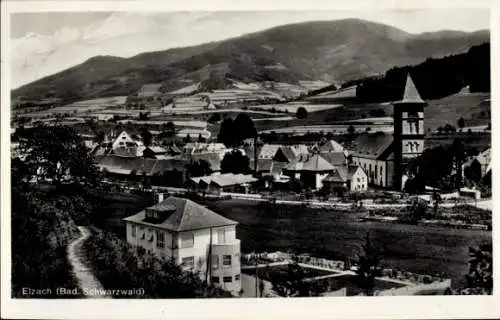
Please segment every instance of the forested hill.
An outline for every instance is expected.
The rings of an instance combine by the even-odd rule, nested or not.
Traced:
[[[458,92],[468,85],[470,92],[491,92],[490,75],[490,43],[485,43],[480,45],[471,47],[466,53],[452,55],[442,58],[437,59],[429,58],[424,62],[414,66],[398,67],[388,70],[383,76],[375,78],[367,78],[349,83],[347,83],[343,86],[349,86],[354,84],[358,84],[356,93],[357,99],[361,102],[379,102],[399,100],[404,90],[405,80],[408,73],[410,74],[420,94],[423,99],[435,99],[447,96]]]

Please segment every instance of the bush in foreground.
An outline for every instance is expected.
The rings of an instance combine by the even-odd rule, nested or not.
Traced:
[[[45,199],[42,195],[33,193],[25,194],[13,188],[12,199],[12,298],[61,298],[57,293],[58,288],[74,289],[79,286],[71,271],[71,267],[66,256],[66,247],[71,240],[78,236],[78,230],[69,214],[61,204],[56,201]],[[63,298],[76,298],[80,295],[70,295]]]
[[[172,262],[163,260],[134,248],[127,243],[110,234],[102,232],[95,232],[83,246],[83,250],[97,278],[105,289],[122,290],[142,289],[143,294],[136,296],[117,296],[117,298],[196,298],[231,297],[230,293],[207,283],[201,280],[196,274],[184,271]]]

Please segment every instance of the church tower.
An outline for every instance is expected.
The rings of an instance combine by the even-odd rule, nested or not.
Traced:
[[[410,76],[408,75],[402,100],[394,102],[394,180],[394,186],[396,190],[400,190],[404,187],[402,179],[405,173],[406,164],[413,158],[418,156],[424,151],[424,106],[426,103],[421,98]]]

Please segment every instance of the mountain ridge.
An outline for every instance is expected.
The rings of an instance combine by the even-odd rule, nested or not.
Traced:
[[[274,81],[295,83],[299,80],[322,80],[328,82],[342,82],[374,75],[384,72],[392,67],[419,63],[430,57],[437,58],[463,51],[474,45],[489,41],[489,30],[470,32],[444,30],[430,33],[412,34],[390,26],[359,19],[345,19],[329,21],[312,21],[284,25],[224,40],[197,45],[143,53],[127,58],[111,56],[96,56],[65,70],[22,86],[12,91],[14,97],[24,96],[30,99],[42,98],[45,91],[55,92],[55,97],[80,99],[117,95],[129,95],[146,83],[162,83],[162,91],[177,90],[188,83],[230,78],[245,82]]]

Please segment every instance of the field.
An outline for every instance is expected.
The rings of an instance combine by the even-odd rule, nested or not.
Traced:
[[[321,209],[312,209],[296,206],[272,206],[244,200],[223,200],[200,203],[220,214],[239,222],[237,229],[237,236],[241,241],[242,253],[256,252],[291,251],[298,253],[308,253],[314,256],[335,260],[343,260],[347,257],[355,257],[368,231],[375,245],[382,250],[382,266],[422,274],[431,274],[442,273],[451,278],[454,286],[463,282],[463,275],[467,272],[468,248],[484,241],[491,241],[492,237],[491,232],[477,230],[455,229],[439,227],[381,223],[375,222],[360,222],[356,219],[363,214]],[[138,212],[145,207],[144,203],[136,199],[129,201],[114,201],[108,198],[102,208],[103,220],[102,227],[123,237],[125,233],[124,223],[120,219]]]
[[[433,132],[440,126],[450,124],[456,127],[457,125],[457,120],[462,116],[465,120],[465,126],[475,126],[488,124],[491,120],[489,115],[490,113],[490,93],[459,93],[437,100],[430,100],[424,110],[425,114],[425,118],[424,125],[426,129],[430,128]]]
[[[319,125],[301,126],[297,126],[260,131],[263,133],[269,133],[273,131],[277,133],[284,133],[300,135],[308,133],[326,133],[330,132],[334,134],[344,134],[348,132],[349,125],[338,124],[340,125],[330,124],[332,125]],[[351,125],[355,128],[356,132],[364,132],[368,127],[373,132],[392,132],[393,130],[392,125],[376,125],[358,124],[354,123]]]
[[[116,96],[118,97],[102,98],[80,101],[67,105],[53,108],[41,111],[23,114],[22,116],[37,117],[44,117],[48,116],[52,117],[58,114],[63,114],[68,113],[72,115],[76,113],[84,113],[101,111],[113,106],[121,105],[125,103],[126,97],[124,96]]]
[[[241,240],[242,252],[266,252],[292,250],[297,253],[308,253],[312,255],[329,259],[343,260],[347,257],[353,257],[368,232],[376,246],[383,250],[383,263],[385,267],[425,274],[443,273],[452,279],[454,286],[462,282],[463,276],[467,271],[468,247],[486,240],[491,241],[491,232],[474,230],[459,230],[444,228],[356,221],[356,214],[330,210],[309,209],[302,207],[279,206],[275,208],[249,201],[235,200],[228,200],[208,203],[209,208],[231,219],[238,221],[237,236]]]
[[[292,103],[280,104],[269,104],[261,105],[249,106],[250,109],[269,110],[275,110],[279,112],[290,113],[295,114],[298,108],[303,107],[309,112],[315,112],[325,110],[333,109],[343,106],[340,104],[312,104],[301,102],[290,102]]]

